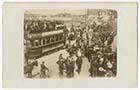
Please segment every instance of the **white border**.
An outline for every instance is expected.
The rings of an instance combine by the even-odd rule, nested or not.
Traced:
[[[53,1],[55,0],[50,0]],[[12,1],[14,0],[10,0]],[[35,1],[37,0],[33,0]],[[70,0],[72,1],[74,0]],[[27,0],[24,0],[25,1]],[[61,1],[62,1],[63,0],[61,0]],[[101,1],[102,0],[100,0],[100,1]],[[22,0],[22,1],[23,1],[23,0]]]

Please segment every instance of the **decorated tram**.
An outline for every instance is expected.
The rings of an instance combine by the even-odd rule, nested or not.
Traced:
[[[34,21],[28,20],[26,21],[26,20],[24,21],[25,25],[24,24],[25,37],[24,35],[25,42],[24,42],[26,47],[25,50],[26,56],[27,54],[28,59],[38,58],[44,55],[47,55],[57,51],[63,48],[64,41],[63,40],[63,31],[64,25],[62,21],[55,21],[57,20],[49,21],[50,20],[46,21],[47,20],[41,21]]]

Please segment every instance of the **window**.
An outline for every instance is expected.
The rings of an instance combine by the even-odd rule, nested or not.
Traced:
[[[27,40],[25,44],[26,44],[27,47],[31,47],[31,42]]]
[[[59,35],[59,40],[62,40],[62,35]]]
[[[39,43],[37,42],[35,42],[35,46],[39,46]]]
[[[54,36],[50,37],[50,41],[53,42],[54,42],[54,37],[52,37]]]
[[[35,45],[33,46],[39,46],[39,40],[35,40],[34,43]]]
[[[60,37],[60,40],[62,40],[62,34]]]
[[[48,42],[48,38],[46,38],[45,41],[46,45]]]
[[[56,41],[56,36],[53,36],[53,40]]]
[[[46,43],[46,40],[44,38],[43,40],[43,45],[47,44]]]
[[[42,45],[41,40],[39,40],[39,45]]]
[[[34,47],[34,42],[32,40],[31,43],[32,47]]]
[[[47,41],[46,39],[47,43],[50,43],[50,37],[47,37]]]
[[[58,35],[58,42],[60,39],[60,35]]]
[[[59,36],[57,34],[56,39],[57,42],[59,40]]]

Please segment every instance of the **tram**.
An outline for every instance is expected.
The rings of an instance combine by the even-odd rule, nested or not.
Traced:
[[[64,26],[62,21],[31,21],[33,22],[29,21],[24,22],[27,24],[24,29],[25,29],[26,35],[23,37],[25,37],[26,45],[26,49],[27,57],[30,59],[38,58],[44,55],[47,55],[52,53],[58,51],[63,48],[64,44],[63,35],[63,30]],[[27,22],[31,23],[28,26]]]

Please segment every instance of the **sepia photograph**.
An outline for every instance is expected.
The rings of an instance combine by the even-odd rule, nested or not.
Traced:
[[[127,2],[123,3],[119,2],[114,3],[112,2],[101,3],[93,2],[38,2],[21,2],[17,3],[5,2],[2,7],[2,28],[3,26],[2,35],[2,47],[2,57],[3,61],[2,63],[3,67],[2,71],[3,87],[6,88],[122,88],[131,88],[137,87],[138,82],[137,81],[138,77],[137,73],[138,68],[137,45],[137,24],[138,26],[137,18],[138,14],[137,9],[138,6],[136,2]]]
[[[110,9],[90,9],[60,9],[28,10],[24,11],[24,62],[24,76],[27,78],[40,78],[44,79],[49,78],[83,78],[90,77],[94,78],[98,77],[99,78],[108,77],[108,78],[112,77],[116,77],[117,73],[117,11]]]

